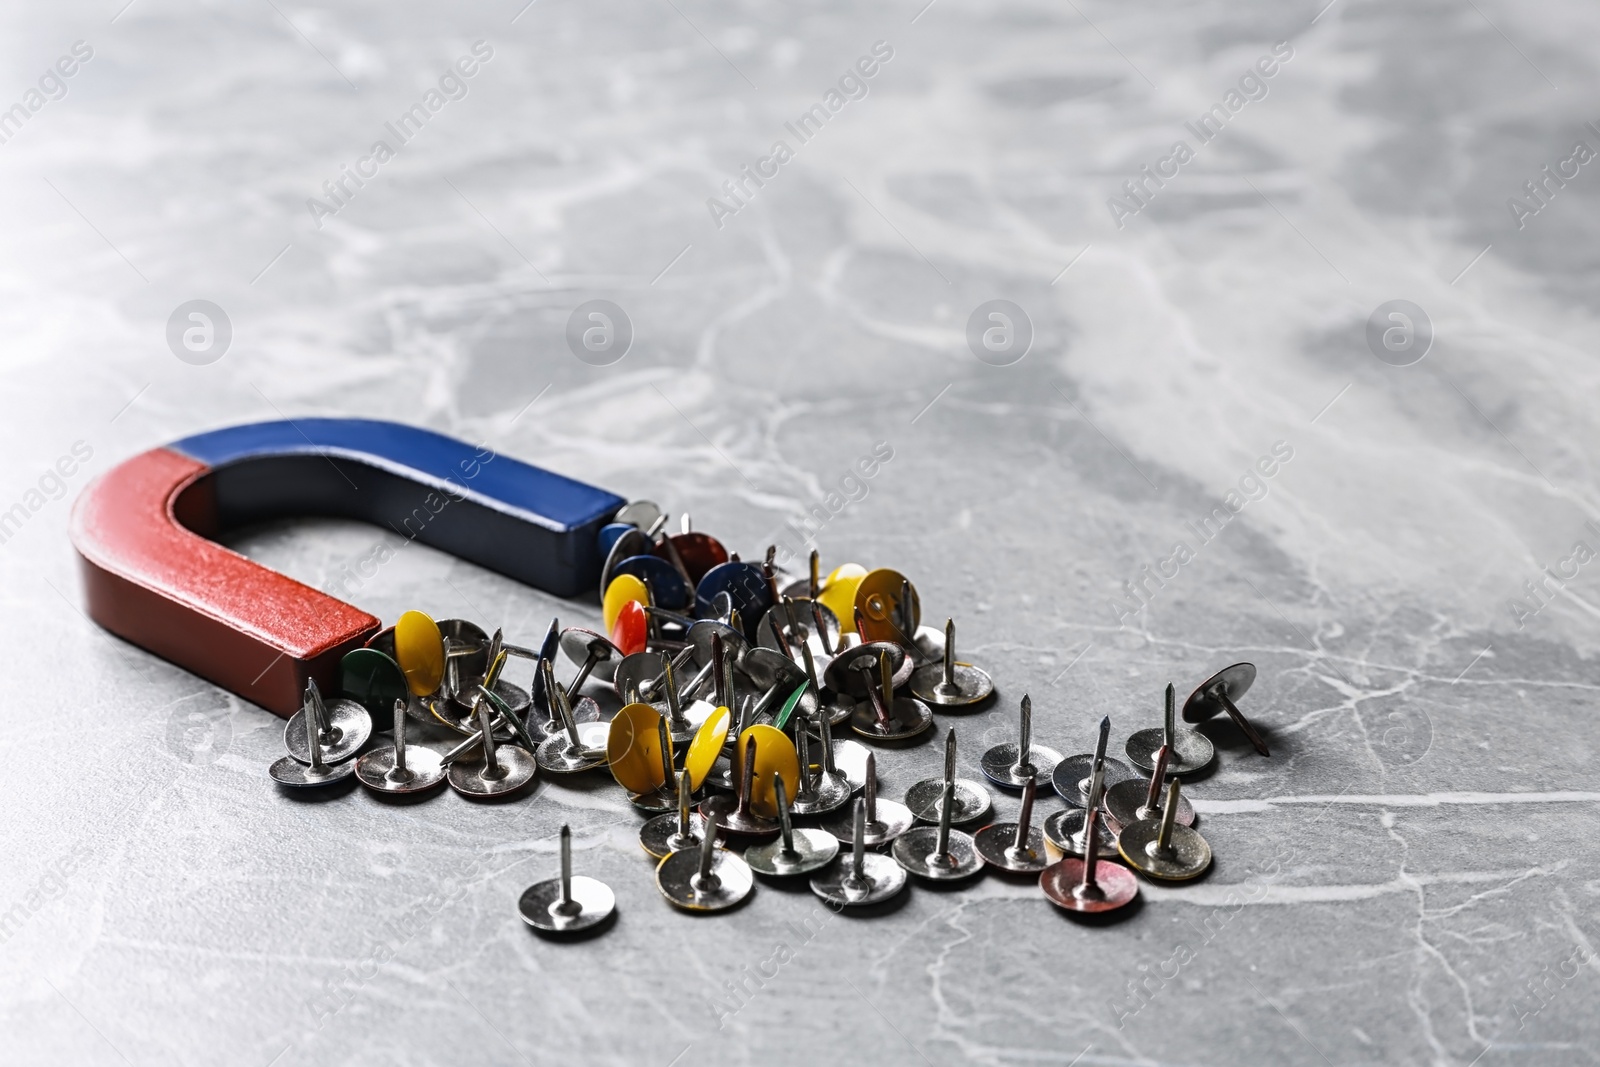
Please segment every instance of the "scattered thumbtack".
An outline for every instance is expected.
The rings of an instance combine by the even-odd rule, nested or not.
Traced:
[[[656,878],[659,891],[673,905],[692,911],[721,911],[735,906],[748,896],[753,887],[753,872],[743,859],[728,850],[716,847],[718,816],[716,812],[707,814],[700,849],[674,852],[663,859],[657,867]]]
[[[1102,913],[1125,906],[1138,895],[1138,883],[1132,872],[1117,864],[1099,859],[1099,821],[1102,814],[1097,808],[1088,808],[1086,830],[1087,848],[1083,859],[1067,858],[1049,866],[1040,875],[1040,887],[1050,902],[1066,910],[1081,913]]]
[[[1169,683],[1165,692],[1165,713],[1162,727],[1137,731],[1128,740],[1125,747],[1127,756],[1133,765],[1147,772],[1154,770],[1156,752],[1165,745],[1170,751],[1166,774],[1175,778],[1192,775],[1210,765],[1215,754],[1211,741],[1194,728],[1176,726],[1175,691]]]
[[[320,716],[320,701],[304,709],[308,714],[306,734],[308,741],[308,760],[303,762],[290,754],[279,759],[269,767],[269,774],[279,784],[292,788],[315,788],[332,784],[349,777],[355,770],[354,762],[329,763],[324,760],[320,736],[322,732]]]
[[[1219,712],[1225,712],[1262,756],[1271,756],[1268,747],[1260,734],[1234,704],[1251,686],[1257,674],[1254,664],[1243,662],[1229,666],[1210,678],[1192,693],[1183,706],[1182,714],[1185,722],[1198,723],[1210,718]]]
[[[737,798],[731,798],[724,794],[708,799],[701,804],[701,813],[708,826],[720,816],[720,824],[727,833],[749,837],[768,837],[780,831],[777,820],[758,815],[751,809],[757,760],[757,740],[754,736],[745,738],[744,757]]]
[[[447,775],[451,788],[468,797],[485,797],[506,795],[524,786],[534,778],[537,769],[534,754],[519,746],[511,744],[498,744],[494,740],[488,701],[480,701],[476,707],[481,738],[482,764],[461,760],[451,763]]]
[[[1146,876],[1163,881],[1186,881],[1198,877],[1209,867],[1212,857],[1211,848],[1199,832],[1178,822],[1177,815],[1181,800],[1179,781],[1174,780],[1169,784],[1165,805],[1160,818],[1137,821],[1124,827],[1119,836],[1119,850],[1127,863]]]
[[[1025,694],[1021,699],[1019,739],[1017,743],[1005,743],[989,749],[981,758],[980,767],[986,778],[1002,788],[1014,791],[1022,789],[1029,783],[1040,785],[1050,783],[1055,766],[1061,761],[1061,755],[1053,749],[1032,744],[1031,697]]]
[[[1035,873],[1044,869],[1050,863],[1046,856],[1044,836],[1041,830],[1032,826],[1032,815],[1037,786],[1031,777],[1024,786],[1018,818],[1015,823],[995,823],[980,829],[974,836],[974,846],[986,863],[1007,871],[1022,873]]]
[[[775,877],[786,877],[806,874],[828,865],[839,853],[839,841],[832,834],[820,829],[796,829],[791,826],[790,807],[781,776],[774,774],[773,787],[777,800],[780,829],[779,838],[772,842],[747,848],[744,854],[744,861],[757,873]]]
[[[658,735],[656,745],[661,782],[653,789],[638,793],[630,793],[629,800],[635,807],[650,813],[671,813],[679,808],[679,777],[673,766],[673,748],[664,717],[656,719]]]
[[[874,753],[868,751],[866,757],[863,794],[865,823],[860,832],[867,847],[877,847],[889,843],[912,827],[914,820],[910,809],[895,801],[882,799],[878,795]],[[844,844],[852,844],[858,840],[858,824],[853,810],[849,815],[829,823],[824,826]]]
[[[601,664],[623,658],[620,650],[605,636],[590,630],[578,627],[568,627],[560,634],[560,649],[567,658],[578,665],[578,672],[565,689],[574,696],[580,693],[583,685],[595,668]]]
[[[890,654],[881,648],[877,653],[879,670],[877,686],[868,683],[866,691],[867,700],[856,704],[850,720],[851,729],[859,735],[875,740],[886,741],[904,740],[921,734],[934,725],[931,710],[919,700],[912,697],[895,697]]]
[[[356,764],[355,772],[362,784],[377,792],[387,794],[412,794],[433,788],[444,780],[445,773],[440,754],[426,747],[406,747],[406,700],[397,698],[393,707],[393,743],[391,748],[377,748],[361,756]]]
[[[1166,780],[1165,771],[1170,757],[1169,750],[1164,747],[1158,751],[1155,765],[1147,784],[1135,779],[1119,783],[1106,791],[1101,805],[1116,832],[1139,821],[1161,818],[1161,789]],[[1195,818],[1192,806],[1183,798],[1177,813],[1177,821],[1184,826],[1192,826]]]
[[[342,698],[324,702],[315,680],[308,679],[303,696],[302,708],[289,719],[284,728],[284,744],[289,754],[302,762],[310,762],[310,751],[307,742],[307,726],[312,710],[320,724],[319,735],[323,759],[330,763],[339,763],[355,755],[371,736],[372,722],[370,713],[360,703]]]
[[[1046,841],[1066,856],[1079,857],[1086,855],[1090,812],[1101,808],[1104,789],[1103,766],[1092,777],[1087,807],[1069,807],[1048,817],[1043,825]],[[1093,821],[1101,853],[1109,855],[1117,851],[1116,835],[1107,825],[1107,821],[1103,816]]]
[[[1109,786],[1134,777],[1133,771],[1123,762],[1114,758],[1107,758],[1106,751],[1110,730],[1110,718],[1105,716],[1100,723],[1096,748],[1094,754],[1081,754],[1068,757],[1058,763],[1052,772],[1052,785],[1056,792],[1068,805],[1079,808],[1094,806],[1089,800],[1091,782],[1096,768],[1103,770],[1103,783]]]
[[[820,765],[813,776],[810,760],[810,737],[803,725],[795,731],[796,743],[800,773],[800,787],[794,799],[793,808],[795,813],[803,815],[822,815],[833,811],[847,804],[854,790],[851,784],[834,766],[830,726],[824,720],[821,724],[821,750]]]
[[[956,735],[953,727],[947,733],[942,777],[923,780],[913,785],[907,792],[905,803],[917,819],[926,822],[939,822],[944,814],[944,796],[953,795],[954,810],[950,814],[950,821],[957,825],[969,824],[983,818],[991,810],[992,800],[984,786],[974,780],[956,778]]]
[[[888,900],[902,891],[907,883],[907,871],[890,856],[865,851],[864,841],[868,835],[867,800],[858,799],[852,813],[851,851],[849,857],[840,856],[827,868],[812,878],[810,884],[812,891],[825,902],[841,907],[873,905]]]
[[[963,707],[978,703],[988,698],[994,691],[993,682],[986,672],[970,664],[957,662],[955,658],[955,628],[953,619],[947,619],[942,657],[939,661],[914,669],[910,681],[911,692],[918,698],[930,704],[945,707]]]
[[[953,782],[945,781],[938,825],[913,828],[895,840],[892,847],[893,858],[912,875],[934,881],[944,881],[962,878],[977,872],[984,866],[984,858],[977,850],[970,835],[951,828],[951,812],[955,807]]]
[[[691,813],[691,795],[690,772],[686,769],[680,772],[678,779],[678,804],[675,812],[656,816],[642,825],[640,832],[640,843],[646,853],[659,860],[674,852],[696,848],[700,842],[704,824],[700,815]]]
[[[564,824],[560,833],[561,873],[559,878],[536,883],[525,890],[519,900],[518,909],[524,921],[536,929],[551,933],[569,934],[594,927],[612,915],[615,908],[614,894],[608,886],[596,879],[572,874],[570,827]]]
[[[550,663],[541,664],[546,676],[546,685],[560,720],[561,729],[547,737],[540,745],[536,753],[537,764],[541,769],[554,774],[573,774],[607,766],[606,742],[609,734],[609,725],[599,724],[604,727],[587,740],[581,735],[566,693],[552,678]]]

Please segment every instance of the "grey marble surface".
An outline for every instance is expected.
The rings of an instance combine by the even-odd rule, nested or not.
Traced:
[[[28,518],[0,547],[10,671],[0,838],[0,1059],[27,1064],[704,1063],[1578,1064],[1600,1060],[1594,689],[1595,364],[1598,174],[1573,148],[1600,149],[1594,56],[1600,9],[1577,0],[1182,4],[574,2],[352,3],[99,1],[10,6],[0,18],[0,105],[23,104],[0,150],[3,510],[22,503]],[[313,413],[411,420],[669,507],[752,554],[829,493],[877,440],[894,458],[818,534],[825,561],[897,566],[915,577],[930,616],[959,618],[965,650],[998,678],[998,707],[959,723],[968,773],[1030,691],[1041,743],[1081,752],[1105,713],[1119,736],[1154,723],[1161,691],[1243,658],[1262,668],[1247,705],[1274,748],[1265,760],[1219,723],[1219,769],[1191,792],[1217,861],[1199,885],[1145,889],[1137,913],[1103,928],[1064,919],[1029,885],[990,877],[950,892],[916,890],[884,917],[830,917],[808,893],[762,886],[747,908],[714,920],[673,914],[657,896],[616,789],[547,786],[529,803],[481,808],[451,795],[396,809],[357,793],[300,804],[271,787],[281,723],[88,623],[66,534],[71,499],[90,478],[140,450],[217,425]],[[419,546],[399,553],[351,597],[385,619],[407,608],[477,619],[532,641],[548,621],[599,617]],[[575,827],[579,868],[614,886],[621,916],[604,938],[567,946],[532,938],[513,910],[522,887],[551,874],[560,824]],[[238,549],[324,589],[392,536],[357,525],[300,522],[241,534]],[[493,55],[336,213],[306,207],[481,39]],[[576,359],[563,339],[569,314],[590,298],[619,303],[636,331],[626,358],[601,368]],[[1020,304],[1035,331],[1027,357],[1004,368],[974,358],[965,324],[991,298]],[[220,361],[190,366],[168,350],[167,318],[191,298],[222,306],[234,333]],[[1368,316],[1396,298],[1423,307],[1436,337],[1420,363],[1373,355]],[[890,58],[807,141],[787,130],[881,40]],[[734,212],[706,202],[782,139],[790,157]],[[931,743],[883,761],[891,796],[939,764]],[[1193,528],[1233,491],[1241,510],[1210,539]],[[64,485],[44,473],[79,442],[93,455]],[[80,40],[93,54],[58,83],[44,74]],[[778,969],[737,1012],[726,983]],[[1172,176],[1114,207],[1145,164]],[[1227,122],[1207,141],[1188,127],[1216,103]],[[1249,478],[1278,442],[1293,458]]]

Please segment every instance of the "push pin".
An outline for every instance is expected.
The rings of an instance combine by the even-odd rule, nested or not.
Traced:
[[[1044,825],[1045,840],[1066,856],[1083,857],[1087,850],[1087,831],[1090,821],[1087,817],[1090,812],[1101,808],[1104,791],[1104,766],[1093,773],[1086,807],[1069,807],[1048,817]],[[1116,851],[1116,835],[1107,825],[1107,821],[1103,816],[1093,820],[1101,854],[1110,854]]]
[[[793,805],[794,812],[803,815],[821,815],[837,810],[848,802],[853,790],[847,779],[834,768],[830,730],[825,721],[821,725],[821,762],[813,778],[809,752],[810,739],[808,731],[803,726],[796,730],[796,745],[800,771],[800,788],[797,792]]]
[[[1046,868],[1040,875],[1040,887],[1049,901],[1068,911],[1093,914],[1107,912],[1124,906],[1133,900],[1138,891],[1137,879],[1131,872],[1117,864],[1099,859],[1100,848],[1099,823],[1101,812],[1090,807],[1087,811],[1086,851],[1083,859],[1067,858]]]
[[[745,739],[743,767],[736,801],[724,795],[711,798],[703,802],[700,811],[709,826],[719,815],[722,827],[730,834],[751,837],[768,837],[780,831],[776,820],[755,814],[751,807],[755,780],[758,748],[756,736]]]
[[[904,575],[892,569],[880,568],[866,574],[857,586],[854,607],[861,609],[855,626],[865,642],[893,642],[903,646],[911,643],[910,635],[920,622],[920,603],[914,588]]]
[[[1160,802],[1162,786],[1166,780],[1165,772],[1170,758],[1169,751],[1164,747],[1157,752],[1156,762],[1147,785],[1135,779],[1119,783],[1106,791],[1101,807],[1108,816],[1112,831],[1120,833],[1121,829],[1137,822],[1161,818]],[[1185,828],[1193,825],[1195,814],[1187,799],[1182,799],[1175,819]]]
[[[1148,877],[1166,881],[1186,881],[1198,877],[1209,867],[1212,857],[1211,847],[1197,831],[1179,823],[1177,817],[1181,801],[1179,781],[1173,780],[1169,785],[1164,809],[1160,818],[1138,821],[1124,827],[1119,836],[1119,850],[1127,863]]]
[[[872,905],[888,900],[902,891],[907,883],[907,871],[890,856],[866,851],[864,842],[869,839],[867,800],[857,800],[852,813],[851,853],[848,859],[840,855],[828,868],[811,878],[811,890],[824,901],[839,907]]]
[[[678,779],[678,803],[676,812],[655,816],[642,825],[640,832],[640,843],[645,852],[657,860],[663,859],[672,853],[696,848],[700,843],[704,824],[700,815],[691,813],[691,795],[690,772],[686,769],[680,772]]]
[[[313,788],[333,784],[350,776],[356,770],[353,762],[330,764],[324,760],[321,741],[320,701],[304,709],[310,716],[306,734],[309,744],[307,755],[309,760],[303,762],[292,755],[283,756],[270,766],[269,774],[279,784],[292,788]]]
[[[796,876],[812,872],[828,865],[839,853],[840,843],[832,834],[820,829],[794,829],[791,824],[790,808],[781,776],[774,775],[773,786],[777,801],[781,835],[776,841],[747,848],[743,859],[757,873],[774,877]]]
[[[940,814],[937,827],[924,826],[911,829],[894,841],[892,851],[895,861],[911,875],[935,881],[953,880],[977,873],[984,865],[984,858],[976,849],[972,836],[951,828],[951,812],[954,807],[955,782],[946,781],[939,806]]]
[[[439,627],[431,617],[422,612],[413,610],[402,613],[396,622],[394,629],[395,658],[403,673],[411,693],[418,697],[430,696],[438,691],[444,678],[445,666],[444,640]]]
[[[990,748],[981,758],[980,765],[983,773],[989,780],[1002,788],[1013,791],[1025,788],[1028,783],[1048,784],[1055,767],[1062,757],[1056,750],[1031,744],[1031,697],[1025,694],[1021,699],[1019,740],[1016,744],[1006,743]]]
[[[1186,701],[1182,712],[1185,722],[1198,723],[1210,718],[1220,711],[1227,714],[1262,756],[1271,756],[1268,747],[1260,734],[1235,705],[1235,700],[1246,692],[1252,685],[1257,673],[1254,665],[1249,663],[1237,663],[1222,670],[1202,684]]]
[[[940,662],[931,663],[913,670],[910,681],[911,692],[918,698],[930,704],[946,707],[963,707],[978,703],[988,698],[994,691],[992,680],[986,672],[970,664],[957,662],[955,658],[955,629],[953,619],[947,619],[942,657]]]
[[[942,798],[950,795],[953,788],[954,810],[950,815],[950,821],[957,825],[972,823],[984,817],[990,811],[992,800],[986,789],[976,781],[956,778],[956,762],[957,742],[954,728],[950,728],[947,734],[945,757],[942,777],[920,781],[911,787],[906,796],[906,805],[917,819],[926,822],[939,822],[944,815]]]
[[[693,718],[682,705],[682,699],[675,680],[675,673],[672,662],[668,661],[663,668],[663,679],[660,686],[664,696],[666,712],[664,719],[672,742],[676,744],[692,740],[700,727],[715,708],[702,701],[695,701],[691,708],[697,712]]]
[[[302,762],[309,762],[310,750],[307,741],[308,714],[314,710],[316,721],[320,723],[319,736],[323,759],[331,763],[339,763],[350,758],[366,743],[372,732],[371,715],[363,706],[353,700],[339,699],[324,701],[315,681],[308,679],[303,697],[302,709],[290,718],[284,727],[284,743],[289,754]]]
[[[673,905],[692,911],[721,911],[735,906],[748,896],[753,887],[753,873],[745,861],[730,851],[716,847],[718,813],[708,813],[699,850],[673,852],[661,861],[656,870],[657,886],[664,897]]]
[[[658,718],[656,722],[658,733],[656,755],[659,761],[660,784],[649,790],[630,794],[629,801],[641,810],[652,813],[670,813],[679,807],[678,785],[679,777],[673,767],[673,749],[664,718]]]
[[[407,748],[406,739],[406,700],[396,699],[393,709],[393,748],[377,748],[360,757],[356,764],[356,774],[362,784],[380,793],[391,794],[412,794],[435,787],[445,779],[445,773],[440,754],[426,747]]]
[[[578,671],[566,688],[569,693],[575,696],[579,694],[584,683],[598,665],[622,658],[621,651],[606,637],[593,631],[577,627],[570,627],[561,632],[560,647],[563,654],[578,666]]]
[[[525,890],[519,900],[518,908],[523,920],[532,927],[550,933],[569,934],[594,927],[613,914],[615,906],[614,894],[608,886],[596,879],[572,874],[570,828],[564,824],[560,831],[561,873],[559,878],[536,883]]]
[[[509,794],[530,782],[535,775],[537,767],[534,755],[518,745],[498,744],[494,741],[488,702],[480,702],[477,707],[483,762],[480,767],[464,760],[450,764],[447,775],[450,786],[464,796],[479,798]]]
[[[1176,726],[1175,693],[1174,688],[1169,682],[1165,692],[1165,713],[1162,727],[1136,731],[1127,741],[1125,748],[1130,763],[1147,773],[1154,769],[1156,754],[1163,745],[1170,750],[1167,771],[1168,776],[1182,777],[1194,774],[1209,765],[1214,757],[1214,748],[1210,740],[1193,728]]]
[[[566,693],[550,676],[551,666],[545,662],[546,685],[561,721],[562,729],[548,736],[540,745],[535,756],[539,767],[550,773],[559,774],[580,773],[607,765],[606,741],[609,737],[609,727],[604,728],[605,740],[597,736],[592,739],[600,741],[599,747],[586,743],[580,733]]]
[[[848,844],[864,839],[864,844],[869,847],[877,847],[889,843],[912,827],[914,821],[910,809],[900,803],[878,797],[874,754],[869,751],[866,756],[865,779],[863,794],[865,821],[858,834],[858,822],[854,813],[824,826],[843,843]]]
[[[1044,869],[1048,864],[1042,831],[1032,826],[1032,815],[1037,785],[1031,777],[1023,787],[1018,822],[989,824],[974,835],[974,846],[985,862],[1007,871],[1022,873],[1035,873]]]
[[[862,736],[881,741],[903,740],[919,735],[933,726],[931,709],[914,697],[896,697],[890,655],[881,649],[878,655],[878,685],[867,684],[867,701],[856,705],[850,720],[852,730]]]
[[[1134,777],[1132,770],[1124,763],[1114,758],[1107,758],[1106,753],[1110,729],[1110,717],[1104,717],[1100,725],[1095,753],[1067,757],[1057,764],[1052,774],[1052,785],[1056,792],[1068,805],[1079,808],[1096,806],[1089,800],[1091,780],[1097,768],[1103,771],[1103,782],[1107,787]]]
[[[801,650],[809,691],[813,696],[816,706],[813,716],[827,716],[831,725],[841,725],[849,720],[857,705],[856,699],[842,693],[830,692],[832,699],[824,703],[822,686],[819,681],[815,660],[809,646],[802,646]]]

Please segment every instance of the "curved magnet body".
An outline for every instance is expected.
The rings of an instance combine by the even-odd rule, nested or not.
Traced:
[[[307,678],[335,692],[340,658],[379,630],[379,621],[365,611],[246,558],[212,540],[234,527],[286,516],[327,516],[367,521],[563,597],[594,588],[600,568],[595,535],[625,502],[614,494],[431,431],[373,419],[305,419],[238,426],[185,438],[129,459],[86,486],[74,505],[70,532],[82,569],[90,617],[106,629],[285,717],[298,710]]]

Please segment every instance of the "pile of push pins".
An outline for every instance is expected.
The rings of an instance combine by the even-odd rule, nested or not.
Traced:
[[[288,755],[272,765],[271,776],[285,787],[323,787],[354,777],[377,795],[415,794],[447,785],[475,800],[525,795],[539,776],[610,774],[646,818],[638,833],[663,897],[683,910],[714,911],[736,906],[764,879],[807,878],[815,894],[839,908],[881,904],[905,890],[909,876],[934,882],[968,878],[987,868],[1037,877],[1045,897],[1068,911],[1095,914],[1125,906],[1138,894],[1135,873],[1164,883],[1191,880],[1208,870],[1212,854],[1180,785],[1216,759],[1208,737],[1178,722],[1175,692],[1168,684],[1164,721],[1127,739],[1126,762],[1106,755],[1112,723],[1101,720],[1095,752],[1067,757],[1033,742],[1030,699],[1021,697],[1018,740],[985,751],[979,763],[988,783],[957,777],[956,731],[947,732],[942,776],[913,784],[901,803],[878,796],[877,758],[934,727],[934,712],[957,713],[991,701],[995,687],[984,670],[956,659],[954,622],[939,631],[922,625],[920,601],[912,583],[897,571],[845,564],[822,578],[814,551],[806,578],[781,583],[770,548],[763,563],[745,562],[685,520],[674,535],[656,505],[638,501],[600,532],[603,632],[552,623],[538,648],[515,645],[464,620],[436,621],[412,610],[342,660],[337,699],[324,699],[313,682],[284,732]],[[541,931],[571,932],[596,926],[615,910],[609,887],[571,872],[570,832],[561,828],[561,877],[531,886],[520,899],[521,917]],[[1226,712],[1263,756],[1268,748],[1234,703],[1254,682],[1255,667],[1241,662],[1205,681],[1181,707],[1186,724]],[[1017,821],[983,824],[993,808],[989,785],[1022,795]],[[1036,790],[1052,787],[1068,807],[1034,825]],[[510,658],[530,660],[533,680],[525,690],[504,677]],[[610,717],[585,689],[605,684],[623,704]],[[393,715],[389,744],[372,739],[374,713]],[[575,668],[565,685],[554,674],[561,658]],[[833,737],[843,727],[860,739]]]

